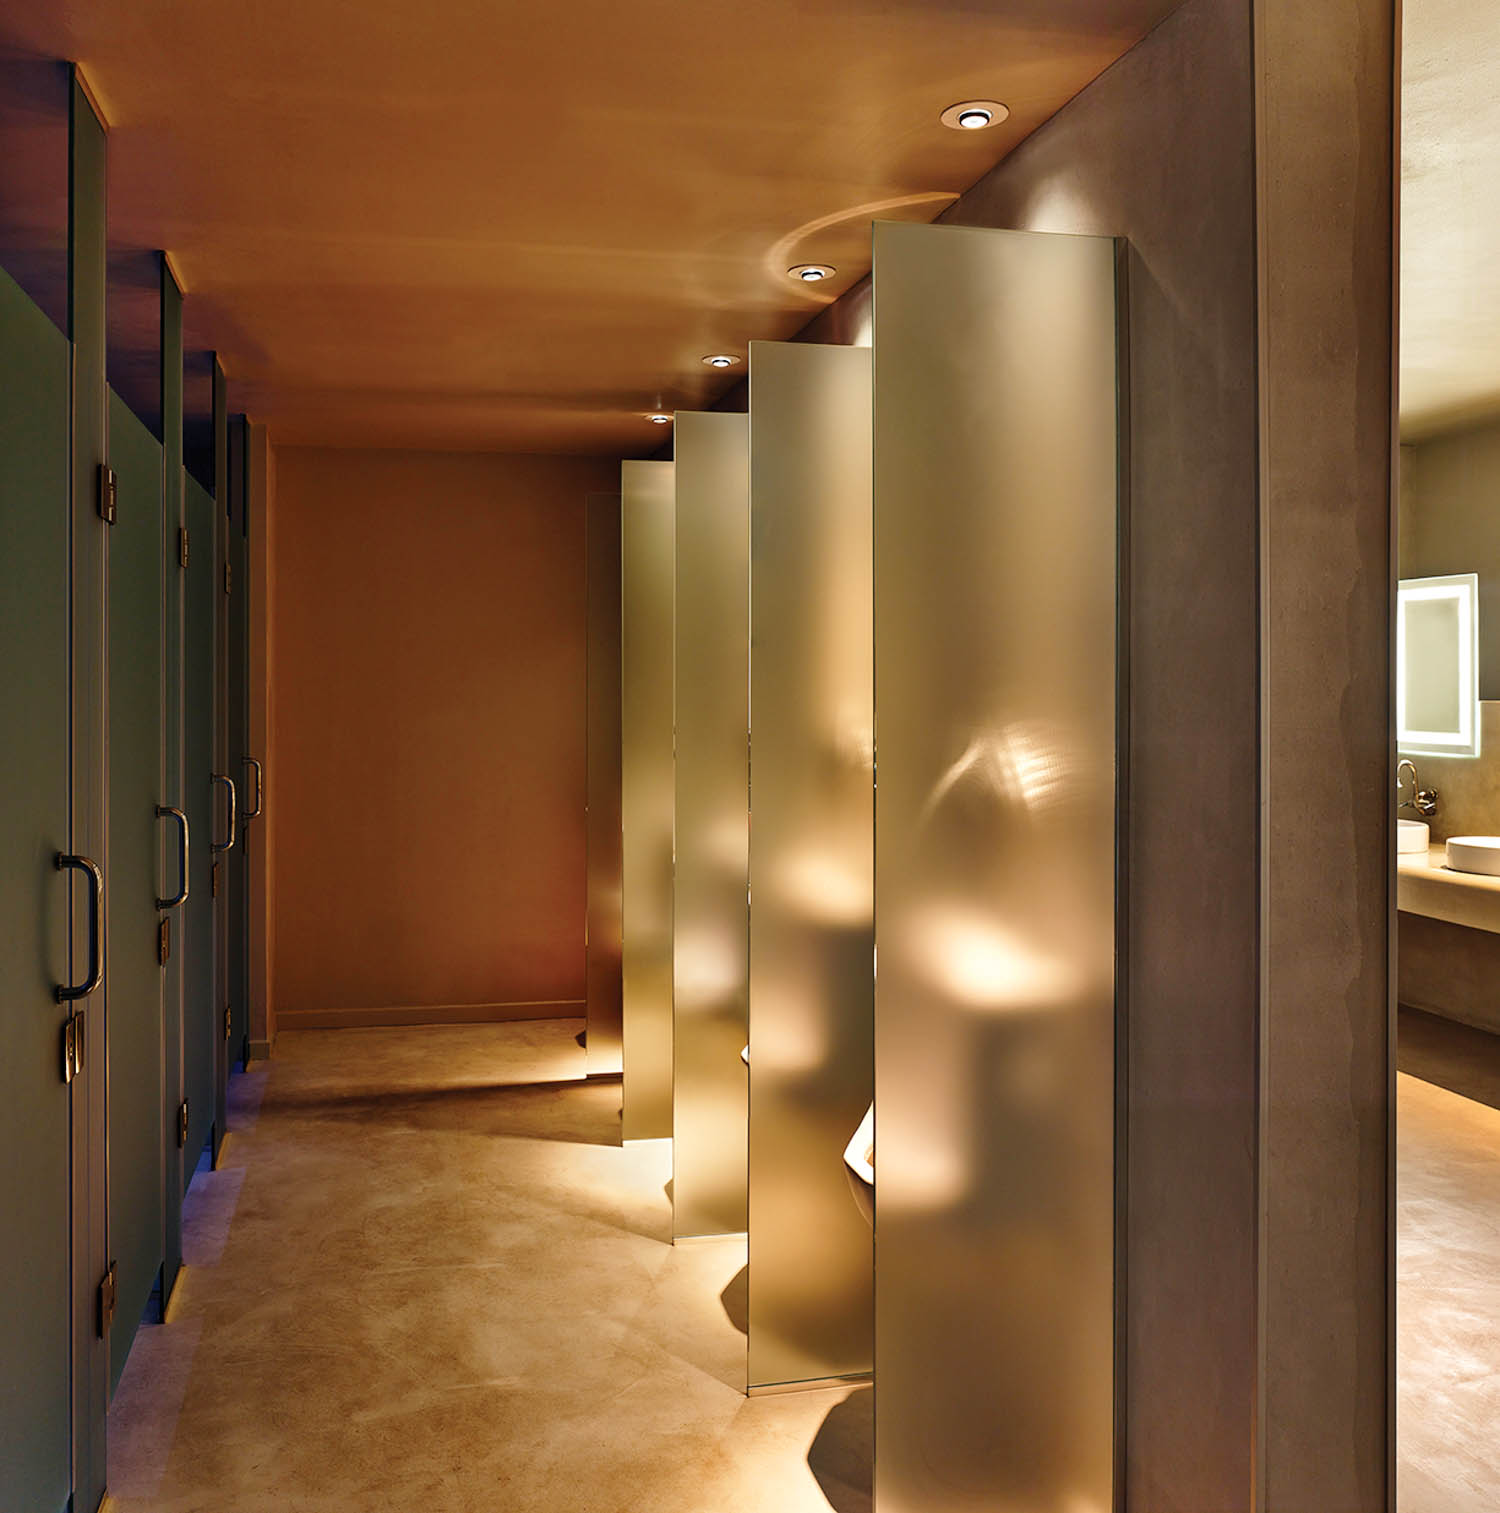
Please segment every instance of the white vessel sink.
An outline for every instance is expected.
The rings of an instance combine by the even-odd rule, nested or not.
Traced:
[[[1398,854],[1410,854],[1425,853],[1429,846],[1429,825],[1425,822],[1416,820],[1400,819],[1398,823],[1397,848]]]
[[[1450,838],[1446,843],[1446,865],[1452,870],[1483,875],[1500,876],[1500,836],[1464,836]]]

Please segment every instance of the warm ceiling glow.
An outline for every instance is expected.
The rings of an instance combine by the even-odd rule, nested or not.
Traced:
[[[804,264],[794,266],[788,270],[789,276],[806,283],[813,283],[820,282],[832,276],[836,271],[832,266],[813,264]]]
[[[742,361],[738,356],[729,354],[714,354],[702,357],[702,362],[706,365],[716,369],[726,369],[737,365]]]
[[[1009,108],[999,101],[977,100],[957,103],[941,113],[940,121],[952,129],[963,131],[977,131],[1005,122],[1009,115]]]

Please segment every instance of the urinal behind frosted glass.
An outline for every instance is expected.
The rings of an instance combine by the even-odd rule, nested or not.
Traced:
[[[874,1209],[874,1107],[871,1103],[858,1129],[846,1148],[843,1157],[847,1177],[857,1205],[867,1222],[873,1227]]]

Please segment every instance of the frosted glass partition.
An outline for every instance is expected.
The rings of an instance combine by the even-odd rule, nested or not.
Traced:
[[[742,1051],[747,1041],[748,863],[748,436],[746,415],[679,412],[675,423],[676,511],[676,760],[674,952],[674,1237],[740,1233],[746,1229],[747,1087]]]
[[[585,501],[587,638],[586,711],[587,781],[586,982],[586,1063],[588,1076],[613,1076],[621,1072],[621,708],[621,495],[589,494]]]
[[[1106,239],[880,223],[875,235],[876,936],[877,1503],[882,1513],[1106,1513],[1113,1505],[1118,498],[1116,244]]]
[[[751,345],[751,783],[753,810],[750,856],[749,1382],[753,1388],[864,1373],[873,1365],[873,1251],[871,1230],[850,1192],[842,1157],[873,1096],[873,757],[871,561],[871,374],[869,349],[758,342]]]
[[[624,462],[621,505],[621,681],[622,979],[623,1139],[667,1138],[672,1132],[672,1073],[673,709],[674,487],[672,462]]]

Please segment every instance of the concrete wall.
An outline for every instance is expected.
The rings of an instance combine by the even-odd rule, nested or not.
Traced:
[[[1403,911],[1399,915],[1399,1003],[1489,1032],[1500,1033],[1500,934]]]
[[[273,725],[267,801],[274,856],[270,992],[279,1026],[580,1015],[584,996],[585,822],[585,497],[614,486],[614,465],[568,458],[280,449],[276,461],[275,527],[269,569],[274,627],[268,717]]]
[[[1261,1406],[1257,1483],[1266,1508],[1349,1512],[1393,1506],[1393,1129],[1394,739],[1391,629],[1395,562],[1394,216],[1398,10],[1393,0],[1256,0],[1260,195],[1262,701],[1263,767],[1260,1200],[1261,1204]]]
[[[1447,434],[1402,448],[1401,577],[1421,577],[1475,572],[1480,578],[1480,699],[1500,701],[1500,422]]]

